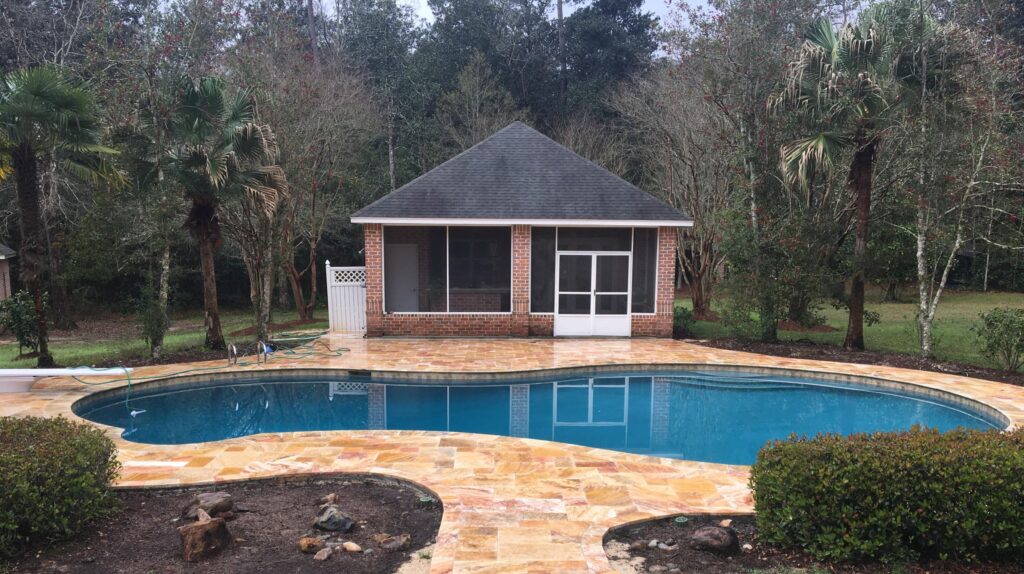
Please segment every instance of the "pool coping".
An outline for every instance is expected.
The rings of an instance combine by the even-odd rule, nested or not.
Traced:
[[[747,486],[748,468],[637,455],[531,439],[419,431],[344,431],[266,434],[191,445],[145,445],[122,440],[118,428],[89,423],[104,429],[119,448],[123,486],[164,487],[219,484],[252,478],[361,472],[411,481],[438,494],[445,509],[431,564],[431,574],[462,572],[612,572],[602,543],[609,529],[647,519],[680,514],[751,512],[753,503]],[[977,406],[987,407],[1015,427],[1024,422],[1024,388],[947,374],[869,365],[772,357],[700,346],[688,342],[656,339],[622,340],[408,339],[372,340],[329,337],[327,347],[340,342],[350,353],[291,359],[277,356],[269,365],[226,367],[217,362],[138,368],[136,377],[155,375],[164,383],[175,368],[217,369],[216,378],[245,377],[292,370],[376,373],[381,377],[400,373],[403,379],[443,377],[477,379],[486,371],[495,379],[526,373],[539,377],[604,368],[604,372],[627,371],[648,366],[710,370],[738,370],[806,377],[818,374],[840,382],[900,386]],[[102,382],[111,377],[94,377],[89,388],[69,379],[44,379],[32,392],[0,396],[0,415],[66,416],[83,421],[69,409],[76,399],[124,384]]]

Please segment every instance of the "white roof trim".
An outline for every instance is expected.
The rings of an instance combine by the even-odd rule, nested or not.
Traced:
[[[420,225],[514,225],[580,227],[693,227],[693,220],[598,220],[576,219],[499,219],[477,218],[397,218],[375,217],[352,217],[350,222],[358,224],[374,224],[407,225],[411,226]]]

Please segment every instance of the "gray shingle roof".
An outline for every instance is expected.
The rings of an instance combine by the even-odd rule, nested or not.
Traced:
[[[12,249],[4,244],[0,243],[0,259],[8,259],[16,256],[16,252]]]
[[[690,217],[559,144],[520,122],[514,122],[481,142],[354,214],[352,219],[357,222],[393,219],[592,220],[597,221],[653,221],[687,223]]]

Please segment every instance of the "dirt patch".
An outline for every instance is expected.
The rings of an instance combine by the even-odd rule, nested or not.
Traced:
[[[181,350],[171,353],[165,354],[158,359],[147,357],[128,357],[116,358],[98,362],[95,367],[116,367],[120,366],[135,367],[180,363],[223,360],[226,367],[228,354],[226,350],[210,350],[199,346]],[[246,357],[252,357],[255,353],[255,345],[237,345],[240,360]]]
[[[434,542],[443,510],[433,495],[402,482],[359,475],[343,476],[296,481],[258,481],[201,488],[121,491],[117,494],[125,509],[115,516],[101,521],[77,539],[29,554],[14,564],[14,571],[40,573],[112,574],[149,572],[172,573],[237,574],[257,572],[304,573],[326,572],[369,573],[395,572],[413,555],[413,562],[428,562],[421,550]],[[223,490],[229,492],[242,512],[227,525],[235,541],[221,553],[197,564],[183,562],[177,527],[186,522],[177,519],[185,505],[196,493]],[[317,561],[298,550],[297,541],[303,536],[325,534],[312,527],[320,498],[332,492],[339,494],[339,507],[358,524],[337,539],[356,542],[364,552],[336,551],[327,561]],[[388,550],[373,537],[381,534],[410,535],[408,546]],[[421,501],[428,496],[433,502]]]
[[[298,319],[290,321],[278,323],[272,323],[268,325],[268,332],[277,332],[301,327],[322,322],[322,319]],[[247,328],[236,330],[229,333],[228,336],[234,337],[255,335],[256,331],[255,325]]]
[[[912,574],[1024,574],[1024,565],[1012,563],[995,563],[967,564],[952,562],[936,562],[903,565],[895,570],[893,565],[869,564],[821,564],[804,554],[783,552],[758,544],[754,516],[724,516],[691,516],[684,525],[677,524],[672,518],[649,521],[618,529],[610,533],[605,540],[605,549],[615,569],[624,574],[654,573],[719,574],[741,574],[766,570],[818,568],[826,572],[876,574],[890,573],[896,571]],[[730,519],[741,545],[750,545],[734,556],[722,556],[691,548],[688,540],[697,527],[716,526],[724,519]],[[649,546],[651,540],[671,543],[668,550]]]
[[[691,342],[709,347],[749,352],[782,357],[878,365],[920,370],[957,375],[1002,382],[1024,387],[1024,373],[1018,373],[957,363],[925,359],[913,355],[868,351],[851,351],[836,346],[804,341],[769,343],[741,340],[733,338],[723,338],[707,340],[692,340]]]
[[[783,320],[778,322],[778,329],[783,331],[794,332],[805,332],[803,333],[814,332],[818,333],[835,331],[838,329],[825,324],[821,324],[808,326],[802,325],[796,321],[788,320]]]

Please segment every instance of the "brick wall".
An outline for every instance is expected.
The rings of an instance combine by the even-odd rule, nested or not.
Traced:
[[[366,272],[367,336],[552,336],[554,315],[530,315],[529,308],[530,263],[531,230],[529,226],[515,225],[512,229],[513,272],[512,277],[512,314],[424,314],[400,313],[384,314],[382,270],[383,236],[382,225],[368,223],[364,228]],[[672,332],[676,239],[677,229],[660,227],[658,237],[658,289],[655,315],[632,316],[633,336],[670,337]]]
[[[672,337],[672,332],[674,297],[674,287],[677,241],[677,228],[661,227],[658,233],[658,256],[656,313],[652,315],[633,315],[632,320],[632,336],[661,337]]]

